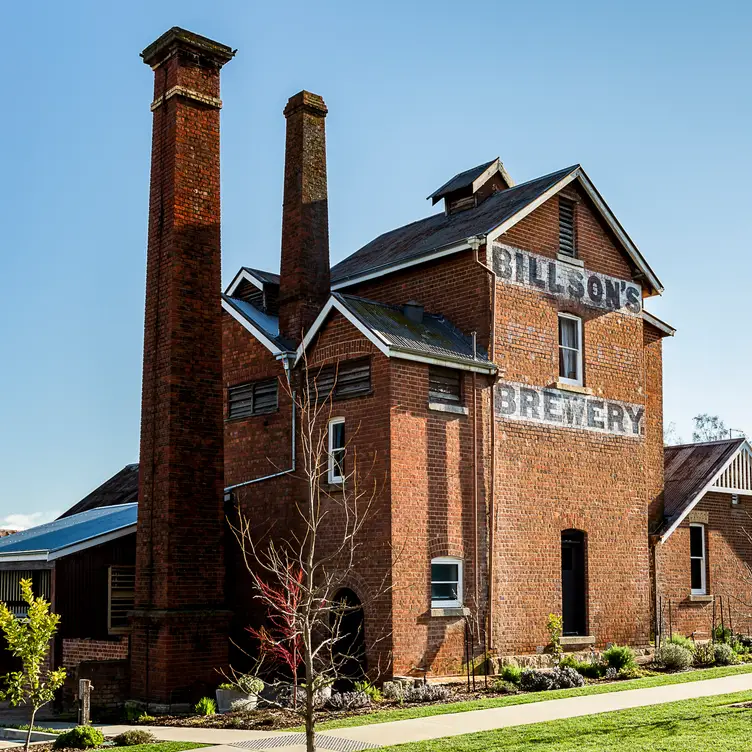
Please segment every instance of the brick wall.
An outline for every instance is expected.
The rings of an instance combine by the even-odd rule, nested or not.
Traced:
[[[87,661],[118,660],[127,659],[129,654],[128,645],[129,645],[128,636],[117,639],[107,640],[79,639],[64,639],[62,647],[62,666],[68,669],[72,669],[82,662]]]
[[[713,602],[691,597],[689,527],[691,521],[705,524],[705,536],[707,571],[706,577],[708,594],[716,597],[716,623],[721,624],[720,598],[724,599],[724,625],[729,626],[728,606],[734,630],[748,634],[752,627],[752,576],[746,562],[752,563],[752,544],[744,531],[752,533],[749,514],[752,514],[752,499],[741,495],[739,506],[732,506],[730,494],[708,493],[697,505],[684,522],[675,530],[664,544],[658,544],[656,560],[658,591],[663,606],[663,630],[666,635],[669,629],[669,600],[671,608],[671,625],[673,632],[688,635],[695,634],[696,639],[708,639],[711,633],[713,618]]]
[[[641,645],[648,641],[650,620],[647,515],[650,496],[646,478],[659,476],[662,463],[662,439],[655,419],[641,439],[625,438],[572,429],[498,420],[497,427],[495,594],[494,647],[501,653],[524,653],[548,642],[545,624],[548,613],[561,613],[561,532],[573,527],[586,535],[586,628],[600,646],[610,641]],[[585,386],[599,397],[646,405],[647,378],[643,322],[639,318],[591,309],[523,288],[499,283],[497,288],[496,359],[508,380],[542,386],[558,382],[558,311],[570,312],[583,318]],[[587,269],[631,280],[629,266],[584,198],[577,206],[576,223],[579,256]],[[555,259],[558,248],[558,199],[549,200],[499,239],[506,244]],[[650,388],[657,389],[660,350],[655,348]],[[648,408],[658,410],[657,399]]]

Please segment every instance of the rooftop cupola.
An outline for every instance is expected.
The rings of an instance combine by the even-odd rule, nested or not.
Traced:
[[[457,174],[428,197],[434,205],[444,198],[445,203],[445,214],[452,214],[479,206],[487,198],[494,193],[512,187],[514,183],[498,157],[491,161]]]

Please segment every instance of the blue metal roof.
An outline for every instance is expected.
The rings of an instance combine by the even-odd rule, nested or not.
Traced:
[[[98,508],[63,518],[16,533],[0,539],[0,562],[5,555],[16,557],[26,554],[51,554],[92,540],[91,545],[96,545],[95,539],[135,525],[137,520],[137,502]]]

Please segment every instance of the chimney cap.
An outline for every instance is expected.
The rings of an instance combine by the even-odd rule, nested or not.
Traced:
[[[424,315],[424,306],[418,302],[411,300],[403,305],[403,313],[407,319],[416,323],[422,323]]]
[[[319,95],[304,90],[289,98],[283,113],[286,118],[301,109],[305,109],[313,114],[325,117],[328,113],[328,109],[323,98]]]
[[[189,51],[219,67],[230,61],[237,51],[228,46],[176,26],[170,29],[143,50],[141,56],[146,64],[154,67],[162,63],[179,49]]]

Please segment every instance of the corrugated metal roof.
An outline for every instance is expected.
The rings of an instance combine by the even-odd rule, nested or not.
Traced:
[[[684,512],[702,490],[714,477],[744,442],[743,438],[710,442],[670,446],[666,446],[664,452],[664,508],[667,528]]]
[[[460,360],[481,365],[490,365],[486,351],[478,347],[477,357],[473,359],[472,340],[442,316],[424,312],[422,322],[417,322],[407,317],[402,307],[393,306],[354,296],[334,293],[335,297],[343,303],[352,314],[393,348],[440,359]]]
[[[580,166],[575,165],[493,194],[477,207],[449,215],[442,212],[383,234],[334,266],[332,270],[332,282],[337,283],[385,267],[424,256],[440,249],[462,242],[471,236],[486,234],[514,215]]]
[[[283,351],[291,351],[295,349],[292,343],[288,342],[282,337],[279,336],[279,317],[271,315],[261,311],[250,303],[241,299],[222,294],[222,299],[230,305],[239,313],[259,329]]]
[[[0,562],[4,556],[37,553],[53,553],[122,529],[135,525],[137,518],[137,503],[131,503],[114,506],[98,508],[60,519],[22,531],[0,539]]]
[[[430,195],[427,199],[438,199],[452,192],[469,186],[499,159],[497,158],[490,161],[459,173],[453,177]]]
[[[66,517],[86,511],[97,508],[137,502],[138,498],[138,464],[129,464],[61,515],[60,519]]]

